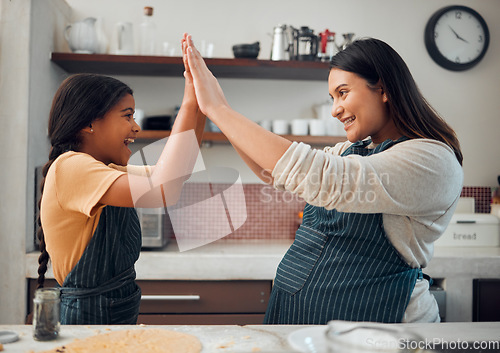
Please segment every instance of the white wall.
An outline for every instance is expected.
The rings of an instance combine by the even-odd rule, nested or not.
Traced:
[[[0,324],[9,323],[23,323],[26,309],[24,253],[33,248],[32,244],[34,228],[33,220],[34,208],[34,167],[45,162],[48,155],[47,126],[48,114],[53,94],[66,73],[48,61],[50,51],[63,50],[56,33],[61,32],[69,18],[70,8],[63,0],[0,0],[0,124],[0,147],[3,152],[0,157],[2,168],[0,176],[0,263]]]
[[[214,43],[214,57],[232,57],[232,44],[261,41],[261,59],[269,59],[271,40],[270,34],[276,24],[283,23],[299,26],[307,25],[319,32],[327,28],[338,33],[353,32],[360,36],[372,36],[386,41],[403,56],[425,96],[455,129],[461,142],[464,156],[465,186],[496,186],[496,176],[500,174],[499,147],[494,145],[500,130],[500,105],[498,79],[500,75],[500,2],[496,0],[312,0],[308,2],[296,0],[255,0],[246,2],[225,0],[202,1],[190,0],[180,2],[153,0],[141,2],[130,0],[84,1],[66,0],[74,10],[74,21],[89,16],[102,17],[105,31],[112,42],[113,25],[120,21],[133,21],[136,30],[141,21],[142,6],[154,6],[154,18],[159,31],[159,40],[178,44],[183,32],[190,32],[198,44],[203,40]],[[491,41],[487,55],[479,65],[465,72],[450,72],[436,65],[427,54],[423,40],[424,27],[430,16],[439,8],[453,4],[463,4],[475,9],[484,17],[490,29]],[[313,116],[312,106],[327,99],[327,82],[308,82],[222,79],[221,83],[232,106],[255,121],[276,117],[301,118]],[[120,77],[135,89],[137,105],[150,114],[168,113],[181,99],[183,79],[167,78],[154,78]],[[239,169],[245,182],[257,182],[257,178],[252,175],[229,146],[202,150],[206,159],[218,165],[233,164]],[[483,145],[491,141],[487,148]],[[226,158],[220,158],[222,152]]]
[[[2,167],[0,175],[0,270],[0,323],[12,322],[12,318],[20,318],[23,312],[23,308],[17,299],[20,293],[24,293],[24,265],[19,263],[19,258],[24,252],[25,226],[27,170],[26,163],[28,134],[27,129],[29,78],[28,72],[29,56],[30,1],[22,0],[11,3],[6,0],[1,0],[0,21],[0,94],[0,148],[2,152],[0,159]]]

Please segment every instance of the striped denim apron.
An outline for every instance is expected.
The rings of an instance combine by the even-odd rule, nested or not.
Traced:
[[[135,274],[134,265],[139,256],[141,247],[141,230],[136,210],[132,208],[105,206],[101,214],[98,225],[90,241],[81,258],[66,278],[61,289],[61,323],[73,325],[92,324],[136,324],[139,310],[141,292],[135,281]]]
[[[279,264],[264,322],[268,324],[325,324],[331,320],[369,321],[390,323],[401,322],[416,282],[417,277],[422,277],[421,269],[411,267],[403,261],[386,236],[383,226],[382,214],[345,213],[314,206],[307,204],[304,209],[302,225],[298,229],[293,243]],[[404,137],[396,141],[388,140],[373,149],[365,148],[371,141],[360,141],[350,146],[341,156],[355,154],[365,156],[381,152],[408,138]]]

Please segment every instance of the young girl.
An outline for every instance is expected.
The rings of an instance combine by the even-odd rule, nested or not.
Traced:
[[[262,180],[272,183],[278,189],[295,193],[306,201],[302,224],[296,233],[295,240],[278,267],[265,321],[274,324],[325,324],[330,320],[342,320],[388,322],[439,322],[437,303],[429,290],[429,282],[421,272],[433,255],[433,243],[443,233],[449,222],[461,193],[463,177],[461,150],[454,132],[425,101],[402,58],[387,43],[374,39],[358,40],[332,58],[328,82],[330,94],[333,100],[332,116],[344,124],[348,141],[323,150],[315,150],[306,144],[289,141],[262,128],[230,108],[217,81],[208,69],[188,36],[188,63],[193,77],[197,101],[201,109],[222,131],[247,163]]]
[[[183,181],[192,169],[197,156],[205,119],[196,102],[190,74],[186,69],[184,99],[169,138],[155,168],[126,168],[131,152],[127,145],[133,142],[140,130],[133,117],[135,106],[132,90],[128,86],[114,78],[91,74],[76,74],[65,79],[54,96],[49,121],[49,135],[52,146],[48,163],[43,167],[42,195],[40,205],[40,231],[39,286],[43,286],[45,272],[50,257],[55,278],[61,287],[61,324],[136,324],[141,293],[135,282],[134,264],[139,256],[141,245],[141,232],[135,207],[163,207],[175,203]]]

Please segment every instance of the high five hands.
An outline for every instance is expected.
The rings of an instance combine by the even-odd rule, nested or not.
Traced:
[[[223,92],[217,80],[209,70],[199,52],[194,45],[191,35],[184,33],[182,41],[183,58],[187,75],[191,74],[193,77],[196,95],[200,109],[207,116],[212,117],[216,115],[215,111],[219,109],[229,108]]]
[[[266,182],[271,182],[270,174],[277,162],[290,145],[291,141],[264,129],[256,123],[237,112],[231,109],[217,80],[208,68],[205,62],[196,48],[190,35],[184,34],[182,40],[183,57],[186,67],[186,75],[191,74],[197,103],[202,113],[218,126],[242,158],[257,176]]]

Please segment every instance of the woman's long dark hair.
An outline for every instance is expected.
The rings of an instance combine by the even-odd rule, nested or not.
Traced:
[[[344,50],[337,53],[330,62],[330,67],[354,73],[366,80],[370,86],[381,85],[388,98],[389,108],[397,128],[402,134],[410,138],[427,138],[440,141],[452,148],[458,161],[462,165],[463,158],[460,148],[460,144],[454,131],[439,115],[430,105],[423,96],[417,86],[405,62],[395,50],[383,41],[371,38],[355,40]]]
[[[45,180],[48,171],[53,162],[62,154],[67,151],[78,151],[81,143],[81,130],[91,125],[93,121],[101,118],[127,94],[133,94],[132,90],[124,83],[111,77],[93,74],[76,74],[65,79],[60,86],[54,96],[49,117],[48,132],[51,144],[48,161],[42,169],[43,177],[40,185],[41,195],[43,195]],[[50,258],[46,250],[44,235],[40,217],[36,220],[39,226],[37,236],[41,253],[38,260],[39,264],[38,273],[38,287],[43,287],[48,262]],[[40,209],[41,202],[41,196],[37,203]]]

